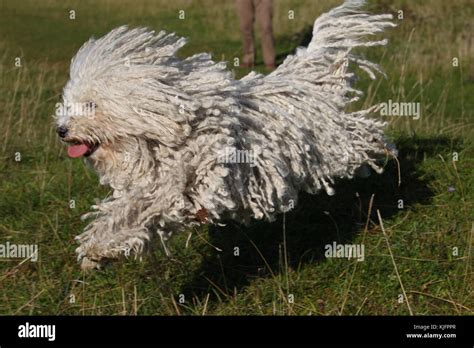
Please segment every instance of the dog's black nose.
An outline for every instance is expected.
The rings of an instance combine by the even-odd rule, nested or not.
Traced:
[[[61,126],[57,127],[56,131],[59,136],[59,137],[63,138],[67,135],[68,131],[68,129],[64,126]]]

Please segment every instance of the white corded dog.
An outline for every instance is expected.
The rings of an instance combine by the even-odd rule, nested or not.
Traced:
[[[251,218],[272,220],[278,213],[288,211],[296,201],[300,190],[315,193],[323,189],[332,196],[333,178],[351,178],[359,167],[367,165],[380,172],[379,159],[394,153],[384,138],[383,123],[367,117],[378,107],[349,113],[344,110],[363,93],[350,87],[354,75],[347,70],[352,62],[374,78],[373,71],[380,71],[377,65],[352,55],[352,48],[384,45],[387,41],[364,41],[365,37],[382,32],[387,27],[394,27],[390,15],[370,15],[359,11],[363,0],[348,0],[342,5],[319,17],[314,24],[313,39],[307,48],[300,48],[272,73],[264,76],[253,72],[240,80],[233,79],[224,62],[215,63],[208,54],[201,53],[182,60],[174,55],[187,40],[162,31],[158,33],[142,28],[129,30],[126,26],[115,29],[100,39],[91,39],[80,49],[71,64],[70,79],[63,91],[62,111],[56,114],[58,135],[68,144],[69,157],[83,157],[97,170],[101,183],[112,186],[114,194],[93,207],[94,211],[84,216],[95,218],[76,239],[80,242],[77,252],[84,268],[98,267],[104,260],[122,255],[140,255],[155,235],[159,236],[166,251],[166,242],[171,235],[195,225],[229,219],[245,222]]]

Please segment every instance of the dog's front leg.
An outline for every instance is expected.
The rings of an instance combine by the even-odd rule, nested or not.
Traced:
[[[87,215],[95,215],[96,217],[77,238],[80,243],[77,253],[83,268],[94,268],[99,267],[108,259],[115,259],[121,256],[140,255],[149,243],[153,236],[159,236],[167,255],[166,241],[173,233],[181,231],[185,228],[202,223],[195,218],[196,207],[184,193],[185,189],[185,183],[182,179],[185,175],[176,175],[174,170],[172,175],[159,177],[150,187],[137,187],[128,191],[115,192],[114,198],[98,204],[95,208],[98,211]]]
[[[135,220],[141,210],[137,207],[126,205],[127,201],[119,198],[119,199],[101,203],[96,206],[97,211],[86,215],[96,215],[96,218],[87,226],[82,234],[75,238],[81,244],[76,250],[82,269],[100,268],[107,260],[119,258],[121,256],[140,255],[144,250],[146,245],[151,238],[152,234],[146,226],[145,221],[140,224]]]

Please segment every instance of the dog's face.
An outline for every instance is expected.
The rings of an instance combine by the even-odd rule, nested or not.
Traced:
[[[194,112],[199,106],[183,92],[180,84],[185,77],[172,55],[186,42],[173,34],[155,33],[142,28],[130,30],[121,26],[98,40],[91,39],[81,47],[71,63],[70,78],[63,91],[63,102],[57,105],[56,122],[58,136],[68,145],[68,153],[70,157],[100,157],[99,153],[106,149],[113,152],[121,151],[126,145],[151,141],[169,147],[176,147],[184,143],[191,132],[190,122],[195,116]]]
[[[108,112],[109,105],[102,99],[100,93],[96,92],[83,93],[76,96],[69,91],[70,83],[66,86],[63,96],[63,103],[57,104],[56,115],[56,131],[61,140],[68,146],[67,153],[71,158],[88,157],[100,152],[105,148],[109,149],[114,147],[118,147],[123,140],[127,138],[136,137],[140,136],[139,131],[127,124],[123,118],[115,116],[113,113]],[[122,115],[127,116],[127,112],[125,109]]]
[[[97,103],[91,100],[87,102],[71,102],[65,101],[57,106],[56,117],[57,115],[57,126],[56,131],[61,140],[68,145],[68,155],[73,158],[84,156],[88,157],[94,153],[99,148],[102,143],[109,141],[106,136],[103,128],[97,127],[101,123],[100,119],[104,117],[97,112],[98,108]]]

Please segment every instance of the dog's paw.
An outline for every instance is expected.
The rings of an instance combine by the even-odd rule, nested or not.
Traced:
[[[93,253],[92,250],[85,250],[84,245],[80,245],[76,250],[78,256],[77,258],[80,263],[80,266],[82,270],[88,271],[96,269],[102,269],[106,262],[106,259],[100,256],[96,253]]]
[[[88,271],[96,269],[101,269],[102,267],[102,265],[100,261],[90,259],[86,257],[83,257],[81,261],[81,269],[85,271]]]

